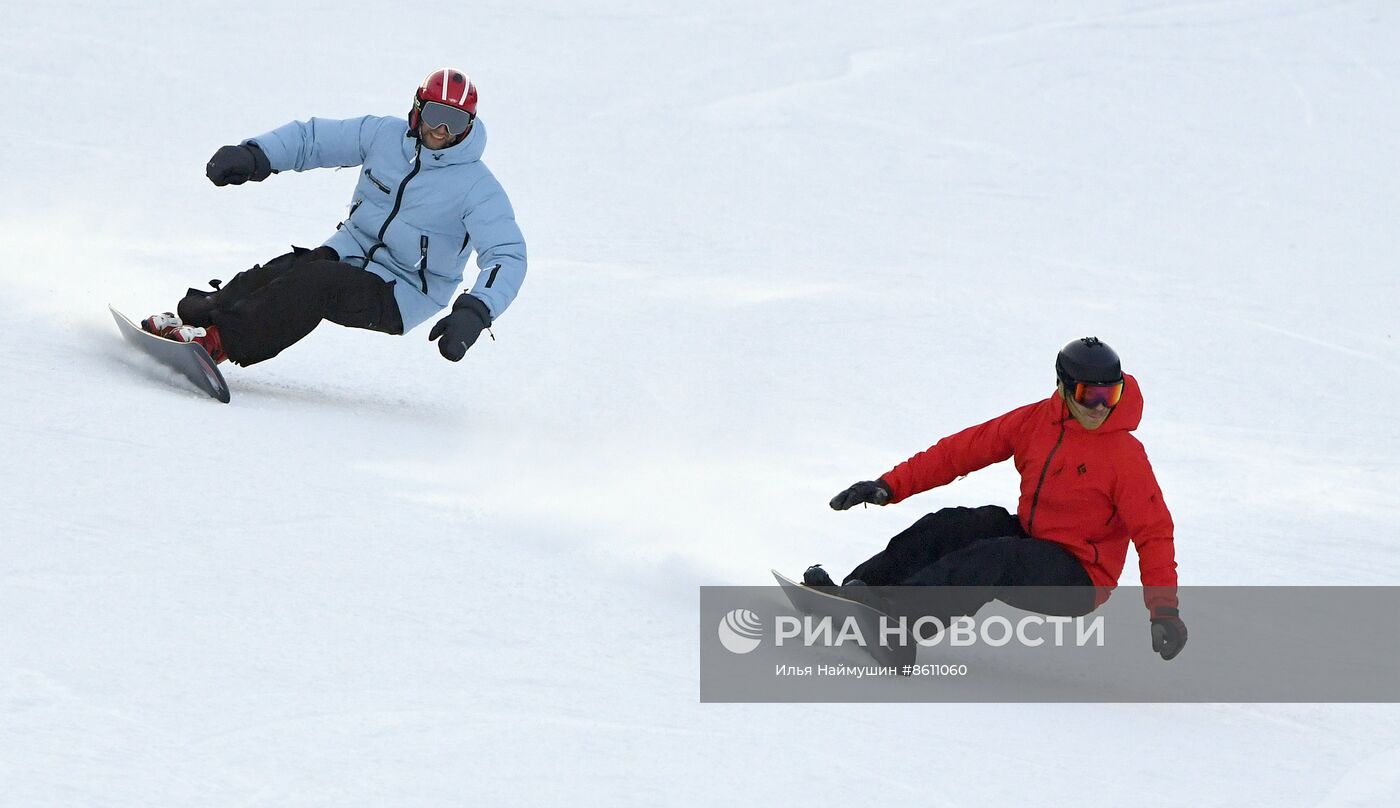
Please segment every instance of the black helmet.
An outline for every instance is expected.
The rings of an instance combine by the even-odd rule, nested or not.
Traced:
[[[1115,351],[1096,337],[1085,337],[1068,343],[1059,351],[1056,361],[1057,379],[1068,388],[1078,383],[1113,385],[1123,381],[1120,360]]]

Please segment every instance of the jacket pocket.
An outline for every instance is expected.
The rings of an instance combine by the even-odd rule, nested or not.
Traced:
[[[423,233],[420,237],[420,251],[419,274],[421,286],[421,290],[425,296],[428,292],[428,285],[426,275],[427,271],[429,248],[429,236]]]
[[[373,185],[386,194],[392,194],[390,188],[383,184],[373,175],[371,170],[367,168],[365,171],[365,176]]]
[[[357,199],[352,205],[345,220],[337,225],[337,230],[343,229],[348,222],[352,219],[359,206],[363,203],[363,199]]]

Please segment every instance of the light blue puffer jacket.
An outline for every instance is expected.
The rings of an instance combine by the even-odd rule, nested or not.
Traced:
[[[276,171],[362,166],[347,218],[326,242],[346,261],[396,283],[395,293],[406,333],[451,304],[471,251],[476,250],[479,273],[470,293],[486,303],[494,322],[516,297],[526,274],[526,247],[506,193],[481,159],[488,134],[479,117],[467,138],[452,147],[436,151],[421,147],[419,139],[407,136],[409,126],[404,118],[368,116],[349,120],[314,119],[293,122],[243,142],[256,142]]]

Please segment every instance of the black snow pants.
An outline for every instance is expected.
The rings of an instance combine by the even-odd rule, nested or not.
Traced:
[[[952,618],[972,615],[993,598],[1025,610],[1056,616],[1083,616],[1094,609],[1096,591],[1082,563],[1060,544],[1027,536],[1016,517],[998,505],[977,508],[947,508],[925,516],[890,540],[888,547],[853,570],[844,580],[860,579],[870,586],[901,587],[884,591],[896,612],[914,618],[933,615],[945,625]]]
[[[240,273],[213,293],[190,289],[177,310],[183,322],[198,326],[217,326],[222,347],[232,362],[245,366],[270,359],[311,332],[324,319],[343,326],[396,334],[404,332],[400,312],[394,297],[394,285],[365,270],[343,262],[332,248],[322,247],[312,250],[294,247],[292,252]]]

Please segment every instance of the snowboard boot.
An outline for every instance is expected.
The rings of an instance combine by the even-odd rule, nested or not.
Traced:
[[[179,325],[160,335],[173,341],[199,344],[204,348],[216,364],[224,361],[228,357],[223,349],[217,326],[200,327],[187,325]]]
[[[826,594],[841,596],[840,588],[823,568],[820,564],[815,564],[806,569],[803,575],[803,584]]]
[[[182,320],[172,312],[166,312],[149,316],[141,321],[140,325],[143,330],[156,336],[167,337],[169,333],[183,325]]]
[[[815,564],[806,569],[803,576],[803,584],[809,586],[814,586],[835,587],[836,585],[829,575],[820,564]]]

